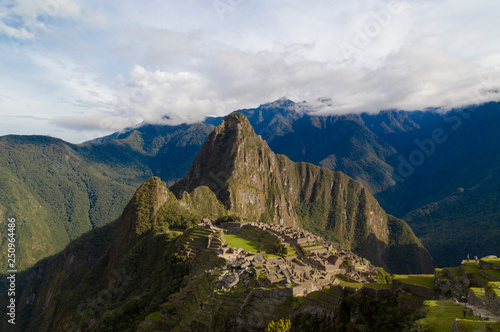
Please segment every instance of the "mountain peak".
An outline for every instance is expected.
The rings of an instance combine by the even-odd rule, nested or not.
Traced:
[[[243,114],[233,113],[224,118],[211,134],[193,163],[186,177],[169,188],[179,199],[186,193],[191,193],[199,186],[209,187],[226,209],[229,214],[238,216],[247,221],[258,221],[289,226],[305,226],[317,231],[352,248],[377,265],[396,271],[399,265],[393,261],[395,253],[405,251],[408,257],[415,257],[416,266],[407,269],[422,272],[432,271],[432,260],[405,223],[389,217],[383,210],[375,199],[362,184],[339,172],[333,172],[325,168],[305,163],[295,163],[283,155],[276,155],[262,138],[255,133],[247,118]],[[394,247],[403,241],[389,231],[399,222],[406,235],[404,240],[406,247]]]
[[[296,103],[289,99],[288,97],[284,96],[272,102],[260,105],[260,108],[268,108],[287,107],[291,107],[295,106]]]
[[[215,136],[224,136],[227,134],[234,134],[238,135],[239,133],[251,134],[255,135],[253,128],[246,116],[240,113],[233,112],[225,117],[218,127],[214,130]]]
[[[219,124],[209,136],[202,149],[195,159],[186,177],[172,186],[171,190],[177,197],[181,196],[183,192],[192,192],[196,187],[203,186],[208,186],[217,196],[220,201],[229,209],[231,208],[231,194],[229,190],[227,181],[235,176],[235,171],[242,175],[255,173],[253,167],[262,163],[262,158],[266,159],[275,157],[266,142],[261,139],[256,133],[245,115],[238,113],[231,113],[225,117],[223,121]]]

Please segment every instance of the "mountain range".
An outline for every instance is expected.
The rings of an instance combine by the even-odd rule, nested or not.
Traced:
[[[374,114],[324,115],[305,103],[295,103],[285,98],[256,108],[237,111],[247,116],[254,129],[268,144],[273,152],[285,155],[295,162],[306,162],[344,173],[362,183],[388,213],[406,221],[440,266],[454,265],[468,254],[482,256],[499,251],[498,237],[500,233],[498,150],[500,116],[498,102],[446,112],[434,110],[409,112],[401,111],[384,111]],[[59,251],[71,240],[90,229],[116,219],[138,186],[152,175],[158,176],[169,185],[184,177],[209,134],[223,118],[207,118],[204,123],[175,126],[145,125],[82,144],[73,145],[54,138],[38,136],[5,136],[0,138],[0,171],[3,190],[0,194],[0,213],[3,219],[17,217],[23,230],[19,232],[20,254],[19,268],[25,268],[42,258]],[[215,172],[216,182],[224,180],[225,174]]]
[[[319,116],[312,111],[297,113],[297,104],[287,100],[281,100],[253,109],[240,111],[248,116],[257,133],[264,137],[273,151],[284,154],[294,161],[310,162],[348,175],[367,186],[387,212],[408,222],[439,266],[453,265],[462,260],[468,254],[482,256],[498,252],[500,244],[494,239],[500,237],[499,166],[500,134],[497,129],[500,125],[500,111],[498,103],[490,103],[447,112],[429,111],[404,112],[400,111],[386,111],[375,114],[352,114],[336,116]]]
[[[155,311],[172,294],[181,289],[188,289],[194,278],[193,271],[198,271],[197,278],[207,280],[207,272],[188,260],[191,250],[202,254],[201,247],[210,252],[211,237],[206,245],[205,240],[188,250],[185,244],[196,240],[195,227],[202,220],[239,220],[247,222],[259,221],[299,229],[303,227],[349,247],[375,264],[395,272],[433,272],[432,259],[406,223],[385,213],[376,200],[362,184],[339,172],[334,172],[309,163],[294,163],[286,156],[274,154],[264,140],[256,135],[245,115],[234,113],[227,116],[209,136],[191,166],[187,176],[169,187],[157,177],[152,177],[139,187],[117,220],[96,228],[72,241],[63,251],[42,260],[18,275],[17,301],[18,331],[88,330],[93,331],[135,330],[145,316]],[[0,307],[6,308],[8,296],[1,296]],[[398,320],[391,316],[390,325]]]

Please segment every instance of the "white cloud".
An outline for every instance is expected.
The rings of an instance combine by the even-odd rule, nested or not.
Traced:
[[[10,38],[12,39],[12,38],[24,40],[33,40],[35,39],[35,35],[32,29],[29,29],[25,27],[17,28],[7,25],[3,22],[0,21],[0,33],[4,34]]]
[[[488,0],[477,2],[449,0],[431,1],[391,1],[387,0],[338,2],[323,0],[312,2],[286,0],[225,1],[231,8],[220,15],[211,1],[154,1],[147,4],[132,0],[108,2],[65,0],[42,0],[42,4],[53,4],[52,16],[36,1],[23,0],[0,5],[0,33],[11,39],[0,43],[0,74],[6,83],[1,86],[5,95],[17,97],[11,100],[0,99],[0,109],[23,109],[28,101],[34,110],[48,119],[47,123],[71,130],[108,130],[141,122],[176,124],[201,120],[207,114],[224,115],[236,109],[252,107],[286,96],[296,101],[314,101],[319,97],[332,97],[332,105],[322,108],[321,112],[347,113],[396,108],[409,110],[437,107],[447,108],[499,99],[500,81],[500,41],[496,36],[500,23],[496,16],[500,9],[500,2]],[[20,39],[15,54],[9,44],[14,39]],[[104,128],[102,118],[113,124]]]
[[[0,10],[3,14],[0,15],[0,32],[11,38],[22,40],[34,41],[40,33],[49,31],[49,26],[54,22],[50,22],[59,18],[80,20],[83,16],[82,7],[79,0],[8,0],[0,5]],[[99,13],[96,13],[95,17],[99,17]]]
[[[81,12],[81,6],[80,1],[76,0],[15,0],[17,1],[10,1],[15,3],[12,8],[12,13],[28,19],[33,19],[38,15],[46,15],[52,17],[62,17],[67,18],[80,16]]]
[[[139,121],[144,121],[150,123],[161,123],[174,125],[186,122],[191,123],[203,120],[206,115],[211,114],[216,107],[221,101],[210,81],[197,73],[185,72],[174,73],[161,71],[150,72],[138,65],[132,69],[130,81],[125,86],[116,106],[118,112],[124,116],[135,118]]]

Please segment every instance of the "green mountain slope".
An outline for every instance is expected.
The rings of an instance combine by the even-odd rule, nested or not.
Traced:
[[[103,172],[108,166],[95,167],[81,156],[76,147],[59,140],[46,137],[20,137],[11,136],[0,139],[0,180],[2,187],[0,194],[0,209],[2,213],[2,219],[13,218],[17,219],[17,258],[16,267],[21,269],[32,264],[38,260],[62,249],[69,241],[90,230],[93,226],[102,225],[109,220],[117,217],[130,197],[134,187],[121,183],[109,176],[110,172]],[[1,247],[6,250],[6,228],[1,227]],[[2,255],[2,261],[5,265],[6,255]]]
[[[300,300],[288,294],[282,285],[266,285],[256,280],[263,298],[255,293],[254,302],[260,307],[237,313],[239,306],[245,307],[252,300],[251,296],[241,297],[247,293],[254,294],[249,286],[231,292],[211,291],[216,285],[211,283],[212,273],[219,270],[214,248],[207,244],[206,229],[195,227],[180,231],[199,222],[202,216],[208,217],[225,216],[226,212],[212,191],[205,187],[199,187],[179,200],[168,190],[165,183],[154,177],[145,182],[136,192],[119,218],[114,222],[90,231],[70,243],[62,252],[44,259],[17,275],[16,325],[10,325],[5,319],[0,321],[1,331],[123,331],[150,330],[143,322],[158,324],[160,330],[169,330],[176,321],[163,318],[158,309],[186,311],[185,319],[191,326],[179,325],[179,329],[205,331],[204,325],[211,302],[218,298],[224,305],[219,316],[210,317],[222,331],[254,331],[271,317],[287,317],[293,314],[297,317],[297,324],[306,324],[304,320],[314,318],[317,325],[327,321],[329,328],[339,324],[339,331],[351,321],[351,312],[360,312],[360,308],[384,301],[384,320],[379,319],[380,310],[366,310],[356,316],[360,325],[376,322],[382,328],[410,326],[413,313],[399,306],[397,298],[385,283],[356,293],[363,284],[344,284],[325,288],[321,294],[316,292]],[[0,298],[0,313],[5,317],[8,298],[4,292]],[[339,322],[323,317],[324,310],[339,317]],[[255,322],[255,309],[259,314]],[[210,243],[217,243],[215,236]],[[340,305],[345,296],[346,302]]]
[[[461,261],[468,254],[481,257],[500,251],[500,242],[496,240],[500,234],[500,145],[500,134],[497,129],[500,125],[500,110],[497,104],[489,104],[473,109],[469,109],[467,113],[451,112],[449,127],[444,127],[448,136],[448,140],[436,148],[436,152],[429,157],[422,169],[416,170],[415,175],[421,182],[422,200],[404,218],[412,225],[416,233],[433,253],[439,263],[443,265],[449,262]],[[468,118],[463,118],[463,114],[468,114]],[[462,121],[458,127],[458,118]]]
[[[52,331],[56,330],[75,331],[79,329],[89,330],[89,324],[93,323],[92,331],[134,330],[139,321],[148,313],[154,310],[171,293],[178,290],[183,277],[187,272],[184,254],[176,249],[175,242],[178,232],[168,232],[169,219],[182,218],[184,227],[190,226],[198,217],[194,210],[181,205],[158,178],[151,178],[140,187],[119,218],[113,223],[97,228],[73,241],[60,253],[42,260],[17,276],[17,322],[14,327],[2,319],[0,326],[1,331]],[[2,296],[0,300],[2,307],[6,307],[7,296]],[[96,325],[95,318],[99,318]]]
[[[210,125],[197,124],[173,127],[153,126],[146,126],[115,137],[107,142],[76,145],[70,144],[58,139],[41,136],[6,136],[0,138],[0,221],[15,217],[17,221],[17,269],[24,269],[42,258],[59,251],[72,240],[96,226],[100,226],[117,218],[138,186],[145,180],[155,174],[163,176],[172,183],[183,176],[202,145],[206,136],[213,129]],[[2,253],[6,249],[6,227],[0,227]],[[5,266],[7,255],[3,254],[1,260]]]

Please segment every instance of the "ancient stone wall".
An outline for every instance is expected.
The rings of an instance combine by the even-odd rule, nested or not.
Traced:
[[[483,298],[475,293],[473,290],[469,289],[467,293],[467,303],[471,305],[479,307],[483,307],[485,306],[485,302]]]
[[[500,298],[499,294],[495,292],[494,288],[498,286],[493,286],[490,284],[488,288],[485,289],[485,300],[486,308],[494,314],[498,316],[500,316]],[[500,289],[497,288],[497,291],[500,292]]]

